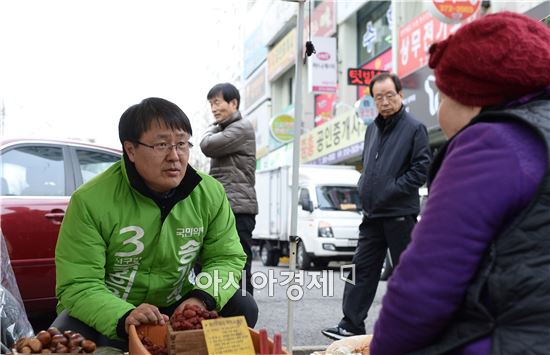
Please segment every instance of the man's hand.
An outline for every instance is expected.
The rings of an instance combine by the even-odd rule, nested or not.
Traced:
[[[197,305],[202,308],[205,309],[206,309],[206,307],[205,303],[201,300],[197,298],[193,297],[187,299],[180,304],[176,309],[174,312],[175,313],[179,311],[182,311],[184,307],[186,304],[193,305]]]
[[[130,324],[137,326],[144,324],[151,324],[164,325],[169,319],[168,315],[161,314],[159,310],[156,306],[144,303],[135,308],[127,317],[125,321],[125,329],[127,333]]]

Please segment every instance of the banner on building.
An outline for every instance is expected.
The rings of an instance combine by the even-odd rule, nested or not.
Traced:
[[[316,127],[302,135],[300,139],[300,152],[301,162],[304,163],[315,161],[325,156],[333,155],[335,158],[330,160],[334,162],[350,158],[349,154],[358,154],[347,148],[363,142],[366,127],[355,115],[354,110],[349,110],[320,126]]]
[[[336,1],[332,0],[324,0],[313,9],[313,12],[310,20],[307,14],[304,23],[304,34],[308,34],[312,37],[331,37],[336,31],[336,7],[335,5]],[[311,22],[311,29],[308,27]],[[313,3],[315,2],[310,2],[310,7]],[[304,43],[306,39],[304,35]]]
[[[255,131],[256,143],[256,158],[258,159],[268,154],[269,152],[270,132],[269,123],[272,116],[271,113],[271,101],[265,101],[258,106],[252,111],[246,114],[246,118],[250,120],[253,125]]]
[[[403,102],[408,111],[418,120],[424,124],[429,130],[438,126],[437,113],[439,105],[439,92],[435,84],[435,77],[431,69],[426,66],[401,79],[403,90],[405,95]]]
[[[244,101],[245,107],[247,111],[268,97],[268,93],[269,85],[267,85],[267,73],[266,66],[265,64],[257,70],[247,81],[244,88]]]
[[[335,109],[336,100],[337,94],[319,94],[314,97],[315,104],[314,111],[314,126],[316,127],[321,125],[327,122],[333,118],[333,113]]]
[[[445,39],[451,34],[457,31],[462,24],[468,23],[474,20],[477,16],[471,16],[464,22],[452,25],[449,25],[438,20],[431,15],[429,11],[425,11],[403,26],[401,26],[399,30],[398,49],[399,51],[397,63],[398,63],[397,74],[401,78],[428,64],[429,57],[428,51],[431,44]]]
[[[267,60],[268,66],[268,79],[271,81],[276,79],[277,77],[294,64],[295,60],[296,44],[296,30],[292,29],[289,33],[282,38],[271,50],[268,54]]]
[[[310,92],[333,93],[337,91],[337,61],[336,38],[332,37],[315,37],[311,39],[316,49],[316,53],[311,56],[308,60],[308,87]]]

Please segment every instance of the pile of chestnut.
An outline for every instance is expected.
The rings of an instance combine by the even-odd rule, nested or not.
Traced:
[[[176,331],[185,330],[198,329],[202,329],[201,321],[204,319],[209,319],[218,318],[218,314],[214,311],[209,311],[200,307],[196,305],[192,305],[186,304],[182,310],[176,311],[170,319],[171,323],[172,329]]]
[[[95,342],[86,339],[79,333],[68,330],[63,332],[61,332],[58,328],[50,327],[47,331],[43,330],[39,332],[33,337],[23,337],[17,340],[14,346],[15,350],[19,353],[28,354],[32,353],[34,354],[39,353],[43,354],[56,353],[92,353],[96,350],[96,346]]]

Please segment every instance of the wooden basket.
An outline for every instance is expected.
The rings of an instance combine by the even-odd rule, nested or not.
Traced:
[[[143,345],[138,335],[140,333],[150,338],[153,343],[160,346],[165,346],[168,344],[167,348],[170,355],[208,355],[203,329],[198,330],[176,331],[172,330],[171,325],[167,324],[166,326],[152,325],[143,325],[136,327],[130,324],[129,331],[129,355],[151,355]],[[260,337],[259,332],[253,329],[249,328],[250,333],[255,350],[259,354],[260,346]],[[273,340],[268,337],[268,348],[269,352],[273,352]],[[283,347],[283,354],[291,354]]]

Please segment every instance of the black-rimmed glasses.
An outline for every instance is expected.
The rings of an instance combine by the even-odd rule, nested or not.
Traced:
[[[185,153],[194,145],[190,142],[179,142],[175,144],[162,143],[158,143],[151,145],[146,144],[139,141],[137,141],[138,144],[152,149],[155,153],[160,154],[166,154],[170,152],[174,147],[179,155]]]

